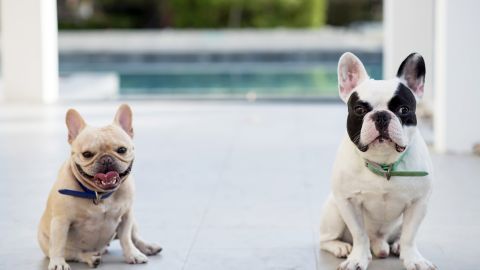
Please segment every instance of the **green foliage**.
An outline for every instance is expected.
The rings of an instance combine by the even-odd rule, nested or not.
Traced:
[[[348,25],[355,22],[368,21],[382,21],[382,16],[383,0],[329,0],[329,8],[326,23],[330,25],[341,26]]]
[[[60,28],[163,28],[167,27],[180,28],[262,28],[285,27],[319,27],[325,24],[327,13],[327,0],[92,0],[79,0],[71,4],[74,1],[58,0],[59,18]],[[82,4],[91,6],[94,12],[86,18],[78,15]]]

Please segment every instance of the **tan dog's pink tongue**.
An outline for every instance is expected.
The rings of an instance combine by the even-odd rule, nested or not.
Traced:
[[[111,171],[106,174],[101,173],[97,173],[94,177],[94,180],[97,180],[104,184],[114,182],[115,178],[119,178],[119,176],[118,172],[114,171]]]

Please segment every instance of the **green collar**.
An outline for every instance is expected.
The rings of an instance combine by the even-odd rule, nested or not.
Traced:
[[[402,162],[405,155],[407,151],[405,151],[400,157],[397,161],[391,164],[381,164],[370,161],[365,159],[365,164],[368,169],[372,172],[380,176],[384,177],[388,180],[390,180],[391,176],[395,176],[406,177],[411,176],[416,177],[427,176],[429,172],[423,171],[397,171],[396,169],[399,163]]]

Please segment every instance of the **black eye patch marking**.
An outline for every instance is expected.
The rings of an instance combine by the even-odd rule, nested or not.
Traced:
[[[415,112],[416,110],[416,100],[414,95],[410,89],[400,82],[399,85],[394,95],[388,104],[388,109],[394,113],[400,119],[402,126],[417,126],[417,120]],[[407,110],[401,107],[406,107],[409,109]]]
[[[367,113],[372,110],[372,106],[367,102],[361,100],[356,92],[353,92],[350,97],[347,103],[348,107],[347,128],[347,132],[352,142],[356,145],[359,150],[364,152],[368,150],[368,146],[360,145],[360,134],[362,127],[365,114],[358,114],[355,109],[360,106],[364,108]]]

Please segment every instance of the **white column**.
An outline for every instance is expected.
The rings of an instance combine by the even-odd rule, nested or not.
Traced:
[[[1,16],[2,64],[3,93],[6,101],[35,102],[51,103],[58,98],[58,74],[57,23],[56,0],[1,0]]]
[[[434,16],[434,0],[384,0],[383,13],[384,35],[383,68],[384,78],[388,79],[395,76],[401,62],[412,52],[417,52],[423,55],[426,63],[426,73],[425,93],[422,101],[428,110],[433,110],[433,75],[433,60]]]
[[[480,8],[480,1],[474,0],[440,0],[436,1],[435,26],[436,31],[435,40],[435,86],[436,90],[434,122],[435,128],[435,146],[438,151],[445,152],[471,152],[474,143],[480,142],[480,78],[479,74],[480,58],[480,18],[478,12]]]

